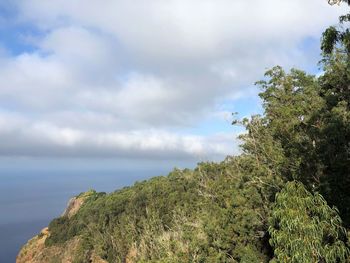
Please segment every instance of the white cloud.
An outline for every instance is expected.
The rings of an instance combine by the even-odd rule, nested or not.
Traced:
[[[21,9],[24,16],[38,23],[38,25],[50,28],[70,24],[78,24],[94,28],[113,35],[127,48],[137,53],[141,56],[148,56],[152,60],[156,59],[179,58],[187,60],[195,58],[216,58],[220,55],[224,57],[231,51],[248,50],[250,46],[263,48],[271,45],[275,46],[288,44],[292,45],[306,35],[318,36],[321,30],[331,22],[334,23],[341,10],[328,6],[327,1],[311,0],[307,1],[301,0],[290,1],[286,0],[257,0],[253,1],[237,0],[170,0],[166,1],[158,0],[147,1],[143,0],[132,1],[124,0],[111,0],[102,2],[95,0],[77,0],[65,2],[55,0],[43,3],[39,0],[27,0],[22,2]]]
[[[253,94],[251,87],[253,82],[259,79],[266,68],[278,64],[288,67],[297,65],[306,66],[316,62],[319,51],[310,52],[302,46],[306,39],[319,39],[321,32],[327,25],[336,23],[338,15],[345,11],[341,8],[333,8],[327,5],[327,1],[311,0],[251,0],[139,0],[135,1],[123,0],[81,0],[63,1],[19,0],[12,3],[17,5],[18,14],[16,23],[29,25],[39,30],[40,34],[23,33],[28,41],[34,45],[35,49],[12,56],[4,51],[0,51],[0,109],[12,112],[13,116],[0,119],[0,138],[1,154],[36,155],[55,155],[148,156],[158,158],[165,156],[184,157],[200,155],[216,156],[230,153],[231,145],[226,135],[196,136],[190,134],[182,135],[182,128],[198,125],[205,116],[214,116],[223,99],[235,99]]]
[[[197,160],[201,159],[222,158],[228,154],[232,154],[238,150],[234,148],[232,134],[216,134],[207,137],[203,136],[183,135],[166,131],[149,129],[145,130],[116,132],[108,131],[95,131],[87,129],[75,129],[68,127],[60,127],[52,123],[40,121],[36,122],[19,115],[2,113],[0,116],[0,135],[2,139],[0,142],[0,156],[5,156],[9,155],[22,156],[30,155],[35,156],[41,156],[90,157],[130,157],[146,159],[189,159]]]

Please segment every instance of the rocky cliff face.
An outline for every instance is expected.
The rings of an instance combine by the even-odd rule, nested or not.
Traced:
[[[87,198],[83,196],[79,196],[71,198],[69,201],[65,210],[61,216],[66,216],[69,218],[70,218],[77,213],[80,208],[86,199]]]
[[[45,246],[45,241],[50,235],[49,228],[44,228],[39,234],[30,240],[23,246],[18,255],[16,259],[16,263],[71,263],[75,262],[76,255],[80,245],[81,241],[79,237],[76,237],[62,245],[58,246]],[[95,191],[88,191],[70,199],[68,203],[67,207],[61,217],[66,217],[70,218],[76,214],[87,199]],[[90,263],[106,263],[106,261],[97,256],[95,253],[91,253],[90,258]]]

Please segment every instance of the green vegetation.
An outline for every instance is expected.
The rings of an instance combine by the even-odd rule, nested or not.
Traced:
[[[331,209],[320,194],[312,194],[306,190],[303,184],[295,182],[289,182],[281,192],[276,195],[276,203],[272,212],[269,232],[271,236],[271,245],[276,249],[274,250],[277,262],[345,262],[349,252],[343,240],[346,240],[346,231],[341,225],[341,220],[336,209]]]
[[[64,217],[53,220],[49,227],[51,235],[46,241],[46,246],[59,246],[78,236],[82,241],[75,262],[86,262],[93,252],[109,262],[270,262],[349,262],[349,248],[347,230],[350,226],[350,32],[342,27],[331,27],[324,32],[321,46],[324,53],[322,63],[324,73],[317,78],[295,68],[288,72],[277,66],[266,72],[265,79],[259,82],[264,109],[264,114],[233,122],[245,127],[247,132],[240,136],[242,152],[241,156],[227,157],[222,163],[202,163],[194,170],[175,170],[165,177],[157,177],[108,194],[89,193],[88,199],[77,213],[70,218]],[[350,21],[348,14],[340,18],[342,23]]]
[[[121,262],[136,250],[135,260],[142,262],[200,262],[208,261],[215,262],[233,262],[245,258],[259,262],[267,260],[265,249],[268,241],[265,235],[268,223],[261,221],[260,216],[266,217],[266,209],[262,195],[250,180],[237,172],[244,169],[243,166],[249,165],[250,160],[229,158],[220,164],[208,163],[200,164],[194,171],[188,170],[175,170],[166,177],[157,177],[145,182],[136,183],[133,187],[125,188],[108,195],[102,195],[96,199],[89,199],[76,215],[69,219],[65,217],[56,219],[49,225],[51,237],[46,241],[47,245],[63,243],[75,236],[80,235],[84,237],[84,246],[88,249],[93,248],[101,257],[106,259],[110,262]],[[261,237],[255,237],[256,231],[260,232]]]

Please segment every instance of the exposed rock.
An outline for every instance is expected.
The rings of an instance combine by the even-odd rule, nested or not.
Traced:
[[[76,253],[78,250],[80,245],[80,241],[79,237],[74,238],[71,240],[60,246],[55,246],[45,247],[45,241],[49,234],[40,234],[28,242],[22,249],[16,259],[16,263],[54,263],[58,262],[63,263],[73,263],[76,258]],[[90,261],[93,263],[103,263],[100,261]]]
[[[16,263],[23,263],[38,262],[37,260],[41,255],[44,251],[45,247],[45,241],[49,234],[48,228],[44,228],[39,235],[36,236],[27,242],[22,248],[16,259]]]
[[[62,215],[62,216],[66,216],[69,218],[70,218],[78,212],[80,208],[86,200],[87,198],[96,193],[94,190],[90,190],[77,196],[70,199],[65,210]]]
[[[63,216],[68,216],[66,217],[70,218],[77,213],[80,208],[84,202],[84,199],[82,198],[74,197],[69,200],[67,207],[62,215]]]
[[[45,246],[45,241],[50,235],[49,229],[46,227],[36,236],[30,240],[23,246],[18,255],[16,259],[16,263],[58,263],[56,262],[65,263],[73,263],[77,255],[76,254],[81,244],[81,241],[79,237],[74,238],[61,245],[49,246],[50,247]],[[71,198],[62,216],[66,216],[70,218],[76,214],[87,199],[92,195],[96,193],[95,191],[91,190],[75,197]],[[92,252],[89,262],[94,263],[105,263],[108,261],[102,260],[99,256]]]
[[[55,246],[45,247],[44,243],[49,234],[40,235],[40,234],[28,242],[22,249],[18,256],[17,255],[16,263],[71,263],[76,262],[77,257],[79,257],[76,252],[80,249],[81,241],[78,236],[70,240],[64,244],[59,246]],[[87,261],[87,262],[92,263],[108,263],[93,252]]]

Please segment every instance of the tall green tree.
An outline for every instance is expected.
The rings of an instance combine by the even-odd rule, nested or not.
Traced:
[[[331,205],[337,206],[346,225],[349,226],[350,222],[350,209],[348,205],[350,201],[350,106],[350,91],[349,87],[350,79],[350,62],[348,53],[338,49],[327,55],[323,62],[324,68],[324,73],[319,79],[320,89],[320,93],[324,101],[322,108],[315,112],[313,121],[309,124],[316,127],[313,131],[314,136],[317,137],[316,151],[318,160],[322,163],[324,177],[322,178],[320,191]]]
[[[263,101],[265,126],[272,137],[275,144],[281,145],[281,151],[280,155],[283,156],[283,163],[280,168],[280,175],[287,181],[297,179],[314,188],[318,183],[322,175],[320,171],[321,166],[318,161],[315,150],[316,137],[310,131],[309,121],[313,118],[314,112],[323,107],[323,101],[319,94],[319,85],[315,77],[297,69],[293,69],[288,73],[284,71],[281,67],[277,66],[266,72],[265,76],[267,80],[256,82],[263,91],[259,94]],[[260,143],[264,144],[264,140]]]
[[[293,181],[286,184],[285,188],[277,195],[276,202],[273,208],[269,231],[271,237],[270,241],[274,249],[274,262],[290,262],[294,263],[305,262],[345,262],[349,255],[349,251],[346,245],[346,231],[341,225],[341,220],[336,209],[329,207],[323,197],[319,194],[313,194],[307,191],[302,183]]]
[[[339,17],[339,22],[340,22],[338,26],[331,26],[325,30],[322,36],[321,45],[321,49],[325,55],[330,55],[339,45],[342,46],[344,51],[348,53],[350,52],[350,33],[349,29],[346,25],[350,20],[350,14],[346,14]],[[332,5],[338,4],[339,5],[342,1],[350,5],[350,0],[328,0],[328,3]]]

